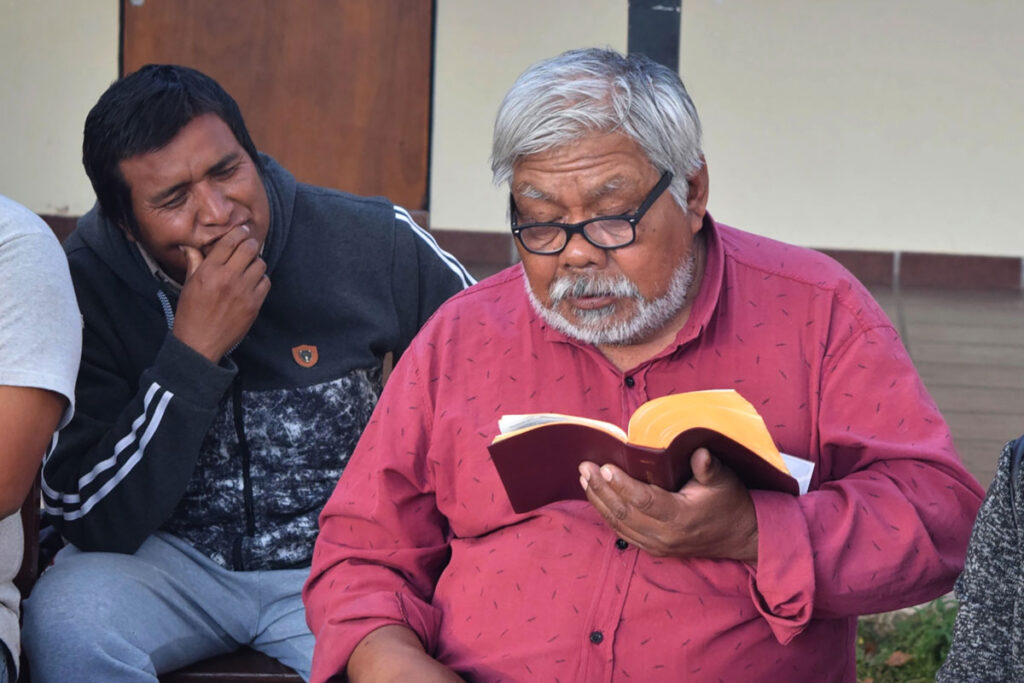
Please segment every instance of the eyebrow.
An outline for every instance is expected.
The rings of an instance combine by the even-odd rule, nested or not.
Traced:
[[[193,182],[189,180],[174,185],[159,192],[151,197],[149,201],[155,205],[159,205],[172,196],[189,185]],[[210,167],[203,175],[208,175],[212,173],[216,173],[225,169],[237,161],[240,154],[236,151],[225,155]]]
[[[519,193],[523,198],[532,199],[547,201],[551,201],[551,196],[532,185],[528,183],[522,183],[515,188],[513,193]]]
[[[586,198],[590,201],[598,200],[621,189],[627,184],[622,176],[614,176],[606,181],[600,186],[591,190],[586,193]]]
[[[585,196],[588,201],[593,201],[598,200],[624,187],[627,183],[622,176],[614,176],[607,180],[601,185],[586,192]],[[515,192],[524,198],[548,201],[553,201],[553,197],[545,192],[528,183],[522,183],[515,188]]]

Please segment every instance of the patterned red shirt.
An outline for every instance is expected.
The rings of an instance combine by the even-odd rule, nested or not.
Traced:
[[[916,604],[948,591],[960,568],[983,491],[958,460],[946,424],[924,388],[891,323],[863,287],[841,267],[819,254],[707,221],[707,268],[688,321],[669,349],[623,373],[593,347],[570,339],[544,325],[525,296],[523,271],[517,265],[454,297],[427,324],[397,367],[338,487],[324,509],[305,601],[316,643],[312,681],[322,681],[343,670],[353,647],[371,630],[390,623],[405,623],[417,633],[430,653],[471,681],[855,681],[856,615]],[[733,387],[758,408],[781,451],[817,462],[810,493],[802,496],[752,491],[760,531],[757,568],[732,560],[655,558],[618,540],[589,502],[565,500],[519,516],[513,512],[486,449],[505,413],[556,412],[588,416],[624,425],[642,402],[673,392]]]

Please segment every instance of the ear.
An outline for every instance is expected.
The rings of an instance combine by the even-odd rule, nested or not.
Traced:
[[[701,167],[687,178],[688,187],[687,206],[687,213],[694,218],[698,230],[703,221],[707,205],[709,185],[709,180],[707,164],[703,154],[701,158],[702,163]]]

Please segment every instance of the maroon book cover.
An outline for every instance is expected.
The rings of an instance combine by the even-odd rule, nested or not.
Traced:
[[[558,500],[587,499],[579,481],[578,465],[585,460],[601,465],[614,463],[633,478],[677,492],[691,476],[690,458],[694,450],[703,446],[733,470],[749,488],[776,490],[799,495],[799,485],[795,478],[781,471],[755,453],[726,436],[710,429],[696,428],[683,431],[663,450],[628,444],[602,430],[570,422],[554,422],[538,426],[491,444],[488,449],[515,512],[524,513]]]

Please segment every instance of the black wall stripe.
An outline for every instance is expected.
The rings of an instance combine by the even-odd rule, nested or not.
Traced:
[[[629,0],[627,49],[629,53],[641,53],[677,72],[679,68],[679,55],[682,0]]]

